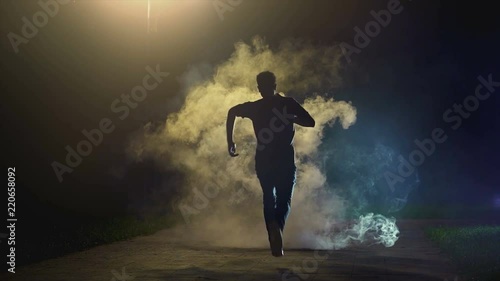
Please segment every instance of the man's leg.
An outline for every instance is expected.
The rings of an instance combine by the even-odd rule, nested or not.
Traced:
[[[264,174],[258,174],[258,178],[262,187],[263,195],[264,219],[265,217],[266,228],[269,234],[269,226],[274,220],[276,216],[275,211],[276,199],[274,191],[274,187],[273,174],[271,173]]]
[[[296,167],[295,166],[288,168],[284,168],[279,174],[277,179],[276,188],[276,203],[275,218],[279,225],[281,231],[283,231],[286,221],[290,212],[291,206],[291,202],[293,194],[294,186],[296,182]]]
[[[264,214],[268,236],[273,256],[278,257],[283,256],[282,241],[282,235],[279,224],[276,220],[276,211],[275,207],[276,205],[275,186],[276,174],[273,172],[262,175],[258,175],[263,191],[263,196]]]

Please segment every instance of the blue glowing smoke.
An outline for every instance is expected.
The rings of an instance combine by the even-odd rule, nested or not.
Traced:
[[[350,202],[350,215],[357,216],[372,212],[387,214],[395,213],[401,210],[406,204],[410,193],[417,188],[419,183],[418,172],[414,174],[411,178],[406,179],[404,183],[400,184],[395,188],[391,189],[384,176],[386,172],[397,172],[398,161],[396,152],[388,146],[378,143],[371,147],[351,144],[344,140],[334,140],[333,143],[329,143],[328,146],[333,148],[327,150],[324,166],[332,186],[333,186],[337,193]]]
[[[342,234],[335,236],[335,242],[342,244],[346,244],[354,241],[358,241],[362,243],[367,243],[371,245],[376,244],[381,244],[387,247],[392,247],[399,238],[399,230],[396,224],[396,220],[393,218],[387,218],[379,214],[368,213],[365,216],[361,215],[356,223]]]

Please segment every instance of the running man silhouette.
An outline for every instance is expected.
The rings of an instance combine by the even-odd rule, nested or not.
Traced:
[[[256,101],[242,103],[231,108],[228,113],[226,126],[227,131],[228,153],[233,157],[238,156],[233,138],[233,132],[235,117],[248,118],[252,120],[257,143],[255,159],[255,170],[263,191],[264,216],[270,244],[272,255],[278,257],[283,256],[283,243],[282,236],[286,220],[290,212],[292,195],[296,179],[295,153],[293,143],[295,131],[294,124],[309,127],[315,127],[315,121],[305,109],[296,101],[292,98],[282,96],[276,92],[276,76],[271,72],[265,71],[257,75],[257,86],[263,98]]]

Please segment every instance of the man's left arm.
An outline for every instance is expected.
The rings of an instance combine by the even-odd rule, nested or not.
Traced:
[[[293,122],[301,126],[308,127],[314,127],[315,125],[315,121],[312,117],[295,99],[291,98],[288,104],[289,109],[288,112],[296,116],[293,120]]]

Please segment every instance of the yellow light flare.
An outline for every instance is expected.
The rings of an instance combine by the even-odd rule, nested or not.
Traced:
[[[105,0],[103,1],[96,1],[95,3],[103,7],[111,12],[110,16],[115,17],[127,17],[133,20],[136,20],[141,17],[144,19],[144,13],[146,14],[147,32],[151,32],[155,30],[155,23],[158,17],[168,9],[170,8],[184,12],[189,11],[195,7],[199,7],[206,5],[206,1],[202,0],[198,1],[191,0],[187,1],[159,0]],[[169,13],[169,17],[175,16],[180,18],[187,15],[179,13]]]
[[[150,30],[150,18],[151,6],[151,2],[152,1],[148,0],[147,7],[147,31],[149,34]]]

